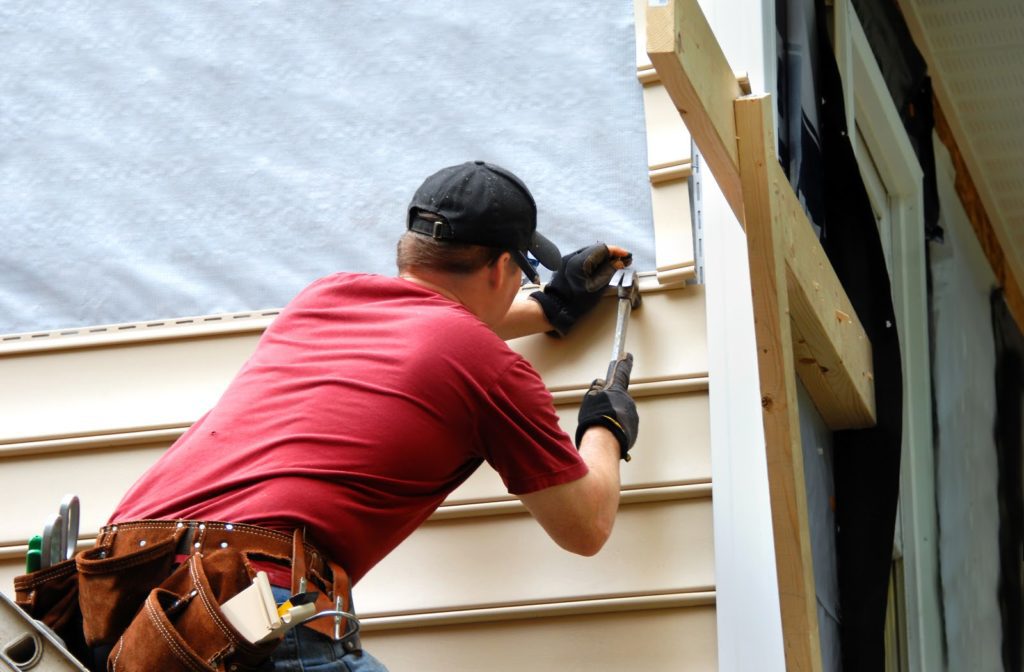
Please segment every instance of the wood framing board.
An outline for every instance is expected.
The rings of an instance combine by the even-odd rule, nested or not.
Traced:
[[[781,611],[787,670],[822,670],[813,567],[808,521],[797,396],[787,271],[784,259],[786,244],[784,219],[788,216],[780,202],[782,189],[772,179],[771,165],[777,165],[771,119],[770,96],[754,96],[736,101],[736,121],[739,132],[739,154],[745,210],[747,214],[746,228],[757,341],[765,437]]]
[[[827,426],[834,431],[874,426],[876,417],[871,344],[856,314],[781,167],[775,159],[773,152],[765,167],[773,197],[771,207],[777,213],[783,244],[781,251],[785,262],[789,304],[789,315],[793,325],[793,343],[796,369]],[[748,219],[756,216],[747,210]]]
[[[848,298],[817,240],[810,234],[805,217],[785,218],[789,243],[785,255],[793,312],[800,375],[828,426],[833,430],[866,427],[874,425],[874,389],[870,342]],[[738,169],[737,136],[734,103],[743,93],[696,0],[669,0],[663,5],[647,7],[648,54],[712,171],[719,186],[741,223],[745,222],[742,188]],[[798,202],[786,196],[782,204],[787,208]],[[777,182],[780,194],[793,191]]]

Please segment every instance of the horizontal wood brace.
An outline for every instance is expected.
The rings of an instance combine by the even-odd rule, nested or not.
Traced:
[[[713,586],[704,590],[645,595],[636,595],[534,604],[499,606],[438,612],[392,615],[380,615],[366,614],[361,619],[362,629],[367,632],[445,626],[464,624],[573,616],[592,614],[687,608],[715,605],[716,596]]]

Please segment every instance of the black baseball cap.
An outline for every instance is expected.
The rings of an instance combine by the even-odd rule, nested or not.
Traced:
[[[558,270],[562,256],[555,245],[537,231],[537,210],[533,197],[523,182],[508,170],[483,161],[472,161],[442,169],[426,179],[416,192],[409,205],[407,229],[441,240],[507,249],[526,275],[534,282],[540,282],[537,272],[526,255],[527,251],[549,270]],[[422,214],[431,214],[440,219],[424,218]]]

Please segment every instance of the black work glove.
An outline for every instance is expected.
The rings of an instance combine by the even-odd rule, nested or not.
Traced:
[[[533,292],[530,297],[540,303],[547,320],[559,334],[564,336],[571,328],[577,319],[595,306],[616,269],[612,263],[619,258],[613,257],[605,244],[597,243],[564,256],[559,269],[542,291]]]
[[[627,391],[634,357],[628,352],[624,358],[616,362],[610,381],[595,379],[584,397],[579,412],[575,441],[578,449],[584,434],[589,427],[599,425],[611,431],[620,443],[620,458],[629,461],[628,452],[635,443],[638,432],[639,419],[635,403]]]

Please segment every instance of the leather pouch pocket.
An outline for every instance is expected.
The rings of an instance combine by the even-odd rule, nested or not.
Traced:
[[[40,570],[14,578],[15,602],[28,614],[48,626],[62,639],[69,650],[79,656],[83,655],[86,649],[82,633],[82,616],[79,606],[78,577],[75,560],[69,559]]]
[[[144,606],[112,650],[108,659],[108,670],[119,672],[146,672],[157,670],[169,672],[226,669],[243,671],[260,669],[280,642],[275,641],[257,645],[249,642],[229,623],[218,605],[251,583],[241,555],[233,551],[216,551],[205,556],[193,555],[160,587],[153,590],[146,599]]]
[[[74,560],[66,560],[49,567],[27,574],[15,577],[14,582],[16,603],[32,617],[42,621],[52,628],[59,623],[67,619],[70,614],[78,611],[77,601],[78,597],[76,567]]]
[[[110,550],[103,546],[84,551],[76,557],[79,580],[79,602],[82,614],[85,639],[90,646],[112,643],[128,626],[150,592],[172,573],[177,537],[169,537],[164,539],[112,557],[105,557]]]

